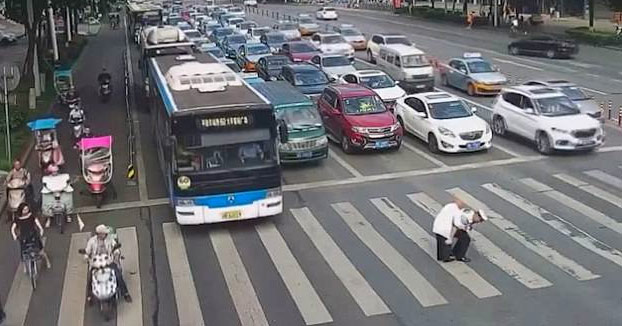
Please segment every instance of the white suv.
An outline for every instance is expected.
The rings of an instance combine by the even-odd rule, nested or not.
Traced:
[[[453,153],[460,152],[470,152],[490,149],[492,145],[492,133],[490,127],[485,121],[474,114],[476,108],[471,108],[462,100],[450,94],[443,92],[427,92],[414,94],[398,99],[395,111],[398,120],[406,131],[427,142],[430,151],[434,153],[441,152]]]
[[[496,99],[493,106],[492,127],[495,134],[503,135],[507,132],[512,132],[535,142],[540,153],[547,154],[555,150],[590,150],[600,146],[604,143],[605,135],[599,121],[581,112],[569,97],[557,90],[540,86],[518,86],[510,88],[503,89]]]

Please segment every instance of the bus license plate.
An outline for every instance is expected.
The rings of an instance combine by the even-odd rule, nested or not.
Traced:
[[[467,146],[466,146],[468,150],[475,150],[479,148],[480,147],[480,143],[478,142],[470,142],[472,143],[467,143]]]
[[[229,211],[225,212],[222,214],[222,218],[227,220],[232,219],[237,219],[241,217],[242,215],[242,214],[241,210],[237,210],[233,211]]]

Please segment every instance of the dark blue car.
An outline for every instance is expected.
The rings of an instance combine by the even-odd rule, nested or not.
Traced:
[[[286,80],[295,87],[302,93],[313,99],[317,99],[323,91],[333,80],[317,67],[308,63],[297,63],[283,66],[280,78]]]

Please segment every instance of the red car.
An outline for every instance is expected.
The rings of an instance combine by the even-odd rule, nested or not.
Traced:
[[[286,55],[293,61],[309,61],[311,58],[320,53],[319,49],[318,49],[311,43],[307,41],[295,41],[293,42],[289,42],[282,45],[282,54]]]
[[[356,150],[369,149],[381,149],[392,148],[396,150],[401,146],[403,131],[401,126],[396,118],[386,107],[383,102],[374,91],[359,84],[344,84],[340,85],[332,85],[325,88],[318,102],[318,106],[324,125],[328,132],[330,138],[339,143],[345,153],[351,153]]]

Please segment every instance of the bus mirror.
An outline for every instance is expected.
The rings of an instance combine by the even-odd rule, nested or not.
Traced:
[[[280,120],[278,124],[278,130],[281,144],[282,143],[287,143],[288,141],[288,134],[287,127],[286,123],[282,120]]]

